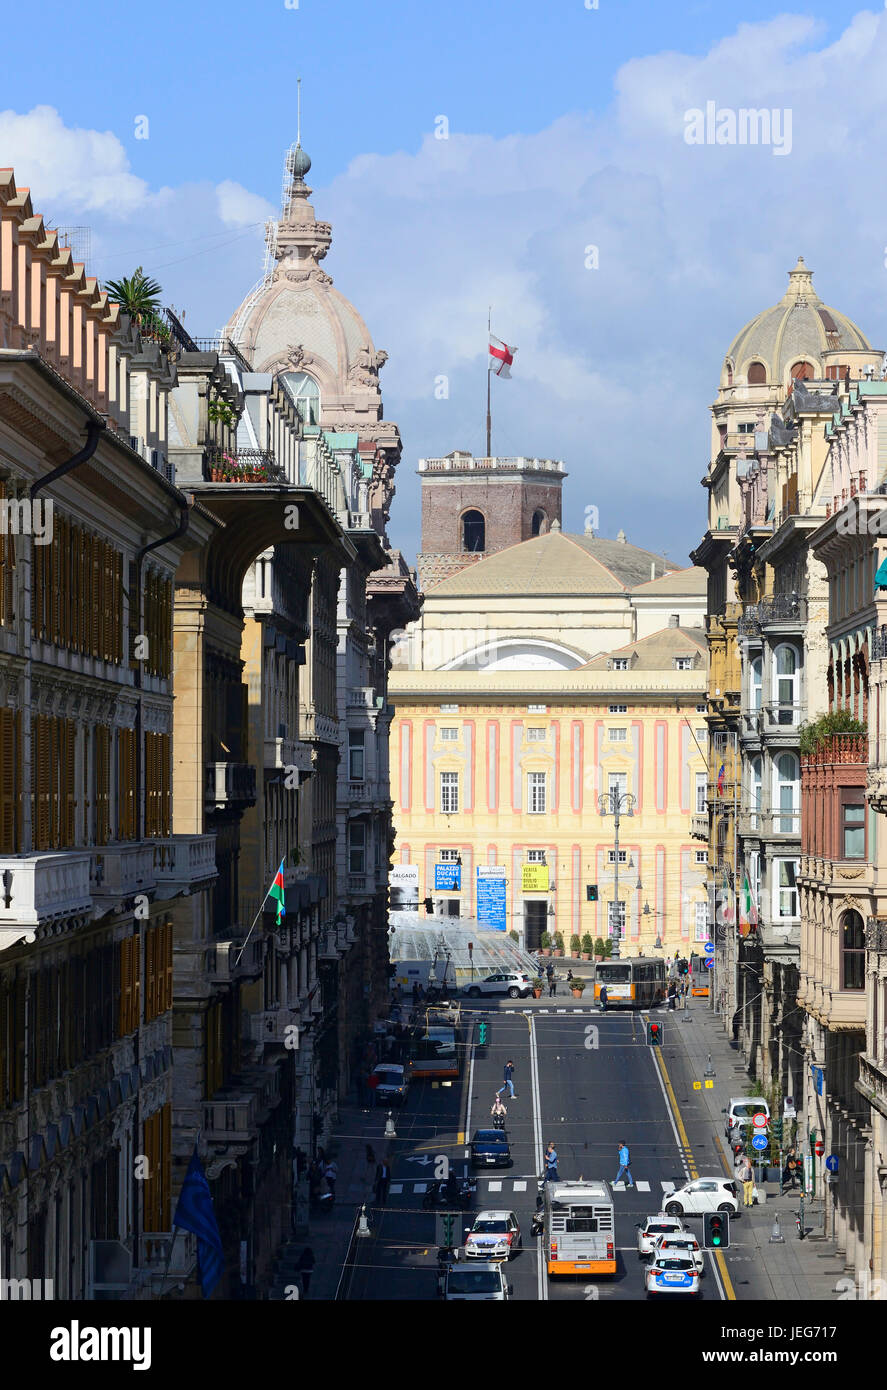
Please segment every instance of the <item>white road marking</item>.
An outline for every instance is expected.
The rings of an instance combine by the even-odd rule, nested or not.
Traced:
[[[413,1192],[416,1194],[420,1194],[425,1193],[428,1189],[428,1185],[425,1183],[413,1183]]]
[[[675,1191],[675,1182],[668,1180],[663,1180],[661,1183],[661,1187],[664,1193],[670,1193]]]
[[[402,1183],[391,1183],[389,1189],[390,1194],[395,1195],[403,1194],[404,1186]]]
[[[502,1189],[502,1180],[491,1180],[488,1185],[488,1192],[500,1192]]]
[[[651,1190],[649,1181],[638,1180],[635,1185],[638,1191],[647,1192]]]
[[[515,1180],[513,1186],[513,1190],[515,1193],[520,1192],[525,1192],[527,1189],[527,1181]]]

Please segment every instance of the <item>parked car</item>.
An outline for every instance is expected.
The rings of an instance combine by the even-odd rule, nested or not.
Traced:
[[[522,1247],[521,1227],[514,1212],[502,1210],[487,1210],[479,1212],[472,1226],[465,1231],[465,1257],[469,1260],[507,1260]]]
[[[389,1104],[403,1105],[406,1100],[409,1087],[409,1077],[402,1065],[385,1062],[378,1065],[374,1068],[374,1073],[379,1079],[378,1084],[375,1089],[376,1102],[378,1106]]]
[[[446,1301],[505,1301],[513,1294],[513,1286],[507,1282],[504,1265],[500,1261],[473,1262],[470,1266],[460,1262],[450,1264],[440,1276],[440,1296]]]
[[[679,1217],[660,1213],[655,1215],[648,1216],[643,1223],[636,1223],[638,1232],[637,1242],[638,1254],[639,1258],[645,1258],[651,1255],[656,1241],[661,1235],[682,1233],[686,1229]]]
[[[662,1256],[686,1257],[691,1259],[700,1274],[704,1274],[704,1254],[695,1237],[689,1232],[665,1234],[658,1237],[652,1253],[653,1262]]]
[[[491,995],[504,994],[511,998],[524,998],[530,996],[533,987],[531,977],[525,972],[494,973],[465,987],[464,992],[471,997],[479,997],[483,995]]]
[[[645,1271],[645,1287],[647,1296],[677,1294],[698,1296],[700,1292],[700,1275],[694,1264],[689,1258],[663,1255],[654,1260]]]
[[[483,1167],[512,1167],[512,1160],[506,1131],[489,1128],[476,1130],[470,1145],[471,1164]]]
[[[740,1138],[744,1129],[752,1124],[753,1116],[759,1113],[766,1114],[769,1123],[770,1116],[769,1103],[762,1097],[733,1097],[724,1111],[726,1117],[725,1122],[725,1134],[728,1139],[736,1139]]]
[[[732,1180],[716,1177],[705,1176],[692,1181],[670,1194],[665,1204],[666,1213],[673,1216],[694,1215],[716,1210],[737,1214],[741,1211],[736,1184]]]

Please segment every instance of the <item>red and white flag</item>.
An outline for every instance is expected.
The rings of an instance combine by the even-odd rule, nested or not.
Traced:
[[[511,376],[510,369],[512,365],[517,348],[503,342],[491,334],[489,344],[489,368],[498,376],[507,378]]]

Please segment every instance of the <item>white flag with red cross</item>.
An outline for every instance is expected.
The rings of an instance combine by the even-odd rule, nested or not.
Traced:
[[[490,334],[489,347],[489,369],[501,377],[510,378],[511,374],[510,369],[512,365],[517,348],[509,345]]]

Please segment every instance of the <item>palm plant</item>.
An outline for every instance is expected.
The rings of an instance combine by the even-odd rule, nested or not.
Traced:
[[[157,281],[146,275],[140,265],[131,276],[126,276],[118,280],[110,280],[103,285],[111,302],[115,303],[137,323],[147,320],[156,320],[161,307],[161,287]]]

